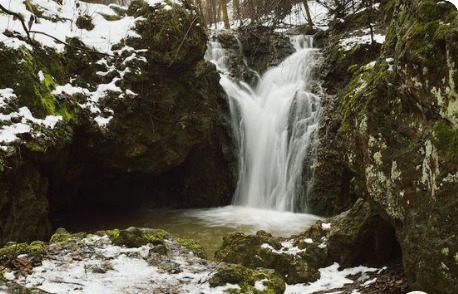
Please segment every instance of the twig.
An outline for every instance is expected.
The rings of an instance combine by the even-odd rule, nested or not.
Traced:
[[[33,42],[30,36],[30,34],[29,30],[28,30],[23,17],[21,14],[17,13],[14,12],[7,9],[2,5],[0,3],[0,10],[8,14],[18,18],[19,19],[21,23],[23,28],[27,35],[27,37],[29,40],[32,45],[33,43]]]
[[[172,60],[169,64],[167,68],[171,68],[170,67],[174,62],[176,59],[178,55],[179,51],[184,43],[186,38],[190,31],[193,26],[194,22],[196,21],[198,17],[196,15],[193,20],[189,26],[187,31],[176,51],[175,54],[174,58]]]

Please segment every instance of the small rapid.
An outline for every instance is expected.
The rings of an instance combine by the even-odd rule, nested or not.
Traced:
[[[231,124],[238,151],[238,180],[237,187],[233,200],[233,205],[280,211],[307,212],[307,200],[313,178],[313,163],[315,156],[313,145],[314,133],[317,128],[320,114],[320,97],[312,92],[313,73],[317,66],[320,51],[313,47],[313,36],[296,36],[291,38],[296,51],[279,65],[270,69],[262,75],[256,86],[252,87],[243,81],[233,80],[226,65],[228,57],[225,51],[217,41],[209,42],[206,59],[215,64],[221,75],[220,83],[227,94],[231,115]]]

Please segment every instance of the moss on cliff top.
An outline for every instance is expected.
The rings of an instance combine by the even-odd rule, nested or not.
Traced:
[[[200,22],[200,19],[194,7],[187,1],[182,1],[180,4],[172,1],[167,1],[151,6],[146,2],[142,0],[135,0],[130,5],[127,14],[143,18],[137,21],[135,29],[141,36],[141,38],[127,38],[126,44],[139,49],[143,48],[148,50],[149,58],[156,63],[161,63],[169,66],[173,64],[188,64],[198,59],[203,57],[206,49],[206,41],[207,37],[205,31]]]

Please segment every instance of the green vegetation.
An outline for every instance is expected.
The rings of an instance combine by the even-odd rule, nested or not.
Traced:
[[[433,141],[435,145],[439,150],[445,154],[445,160],[451,165],[458,166],[458,129],[451,126],[442,121],[436,123],[434,127],[434,141]]]
[[[190,250],[192,253],[201,258],[207,258],[206,254],[201,244],[193,240],[189,239],[175,238],[174,240]]]
[[[18,255],[25,254],[31,258],[32,262],[41,262],[42,259],[45,253],[45,243],[40,241],[35,241],[29,244],[27,243],[14,243],[5,245],[4,247],[0,249],[0,256],[5,256],[11,259],[15,259]]]
[[[236,294],[248,293],[259,294],[280,294],[284,292],[285,286],[281,277],[275,273],[269,274],[265,272],[254,270],[238,265],[227,265],[218,269],[217,272],[208,280],[211,287],[223,286],[229,283],[239,285],[240,289],[235,289],[237,288],[227,290],[227,293]],[[263,290],[258,290],[255,286],[255,282],[261,282],[265,289]]]

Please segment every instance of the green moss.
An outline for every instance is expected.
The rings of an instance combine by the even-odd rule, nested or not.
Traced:
[[[210,287],[214,287],[223,286],[227,284],[235,284],[239,285],[240,289],[235,288],[227,290],[227,293],[242,293],[265,294],[278,294],[283,293],[285,289],[284,282],[279,275],[274,273],[272,274],[250,269],[239,265],[227,265],[218,269],[217,271],[209,280]],[[255,287],[255,283],[262,281],[265,288],[263,291],[259,290]]]
[[[197,256],[205,259],[207,257],[202,245],[194,240],[177,238],[174,240],[187,248]]]
[[[18,255],[25,254],[32,258],[32,261],[37,262],[41,261],[45,253],[45,246],[44,242],[36,241],[29,244],[25,243],[17,243],[9,244],[0,249],[0,256],[6,256],[9,258],[16,258]]]
[[[106,230],[98,231],[94,234],[101,237],[106,235],[114,244],[119,237],[120,231],[119,229],[114,229],[112,230]]]
[[[132,227],[125,230],[119,231],[119,236],[112,242],[116,245],[121,246],[131,247],[130,248],[140,247],[150,243],[154,245],[163,245],[165,244],[164,240],[169,238],[169,233],[163,230],[155,229],[141,229]]]
[[[82,15],[84,16],[79,16],[76,21],[76,26],[80,29],[92,30],[94,28],[94,24],[92,23],[92,19],[91,17],[87,15]]]
[[[99,13],[105,20],[110,21],[116,21],[121,19],[122,17],[118,15],[111,15],[100,13]]]
[[[86,235],[86,233],[77,233],[73,234],[69,233],[66,229],[62,228],[58,228],[55,233],[51,236],[50,241],[50,243],[67,243],[72,240],[76,239],[80,239],[85,237]]]
[[[149,57],[156,63],[174,64],[187,63],[193,62],[197,59],[202,57],[206,49],[205,42],[207,38],[205,31],[199,23],[197,15],[189,12],[194,8],[185,3],[179,4],[169,1],[155,5],[153,8],[143,0],[134,0],[129,7],[128,14],[137,17],[142,17],[136,23],[135,29],[143,38],[130,38],[125,41],[127,45],[137,48],[148,48]],[[172,8],[165,8],[166,5]]]
[[[445,160],[456,165],[458,162],[458,129],[448,125],[442,121],[435,124],[434,130],[434,144],[438,150],[443,152],[445,155]]]

